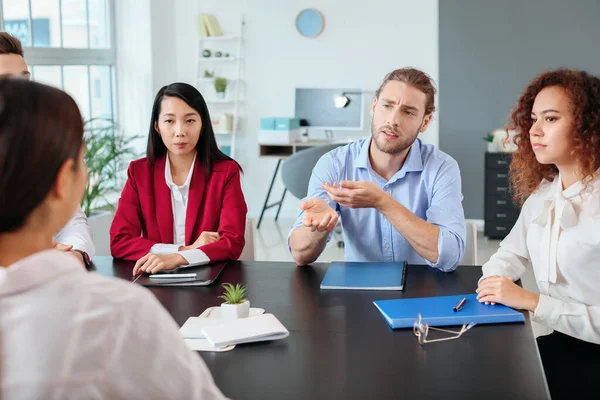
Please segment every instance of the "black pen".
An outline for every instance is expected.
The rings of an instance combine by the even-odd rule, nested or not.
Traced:
[[[463,297],[459,302],[454,308],[454,312],[460,311],[461,310],[463,305],[466,300],[466,297]]]

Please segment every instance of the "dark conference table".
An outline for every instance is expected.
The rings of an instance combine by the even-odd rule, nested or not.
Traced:
[[[220,353],[200,352],[223,393],[233,399],[425,399],[436,398],[459,399],[550,399],[528,312],[525,323],[478,325],[456,340],[420,345],[411,329],[392,330],[372,302],[381,299],[451,295],[473,292],[481,275],[481,268],[468,266],[460,267],[453,273],[443,273],[426,266],[412,265],[408,268],[405,292],[347,291],[321,291],[319,287],[329,264],[300,267],[288,262],[237,262],[230,262],[216,284],[209,287],[183,288],[150,288],[180,326],[191,316],[197,316],[209,307],[219,305],[222,301],[216,297],[222,293],[220,284],[226,282],[247,284],[251,307],[259,307],[276,316],[290,332],[290,337],[278,341],[239,345],[231,351]],[[98,273],[130,280],[133,263],[114,260],[109,257],[95,257],[94,263]]]

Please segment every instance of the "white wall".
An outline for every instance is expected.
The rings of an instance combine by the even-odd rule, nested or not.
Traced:
[[[247,116],[237,143],[237,158],[244,168],[244,189],[250,216],[256,216],[260,211],[276,161],[258,158],[257,131],[260,116],[292,116],[294,112],[294,88],[299,86],[312,87],[358,87],[367,90],[376,89],[386,73],[398,67],[413,66],[428,72],[437,82],[438,74],[438,0],[408,1],[373,0],[366,2],[339,0],[325,0],[318,2],[303,0],[286,1],[266,0],[233,0],[225,2],[217,0],[174,0],[174,18],[160,0],[152,0],[152,42],[153,55],[153,86],[177,80],[195,84],[198,14],[202,12],[214,13],[225,33],[238,33],[241,14],[246,18],[244,77],[247,83],[246,102],[242,112]],[[303,9],[316,7],[325,15],[326,25],[324,32],[316,39],[303,38],[296,32],[294,24],[297,13]],[[282,217],[297,215],[297,201],[289,195],[282,211]],[[436,120],[422,137],[428,143],[438,144],[438,126]],[[369,135],[370,119],[366,119],[364,132],[358,135]],[[278,198],[282,187],[279,180],[273,197]],[[270,210],[269,217],[275,213]]]
[[[176,7],[178,0],[173,1],[167,0],[150,0],[150,15],[153,81],[153,85],[152,89],[153,93],[152,100],[157,91],[162,87],[177,80],[178,73],[177,66],[176,48],[175,43],[177,42],[175,24],[175,19]]]

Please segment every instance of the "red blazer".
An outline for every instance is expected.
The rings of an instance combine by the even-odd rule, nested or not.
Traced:
[[[165,156],[157,160],[152,166],[146,158],[131,162],[128,171],[128,178],[121,195],[113,222],[110,229],[111,253],[113,257],[128,260],[137,260],[147,254],[153,245],[159,243],[174,243],[174,228],[171,192],[165,181]],[[205,170],[200,162],[196,159],[190,185],[185,226],[185,245],[191,245],[203,231],[218,231],[221,238],[217,242],[199,247],[212,261],[235,260],[241,255],[245,242],[244,236],[247,208],[241,188],[239,167],[233,160],[215,161],[210,179],[206,179]]]

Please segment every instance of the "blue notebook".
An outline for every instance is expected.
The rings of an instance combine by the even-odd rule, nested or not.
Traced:
[[[478,324],[517,322],[524,322],[525,318],[522,313],[500,304],[488,305],[479,302],[475,293],[474,294],[460,295],[438,297],[412,298],[384,300],[375,301],[374,305],[379,309],[391,328],[407,328],[412,327],[420,312],[423,323],[427,323],[431,326],[451,326],[474,322]],[[466,299],[460,311],[455,312],[454,308],[464,296]]]
[[[406,262],[332,262],[320,286],[321,289],[363,290],[403,290],[405,281],[407,264]]]

